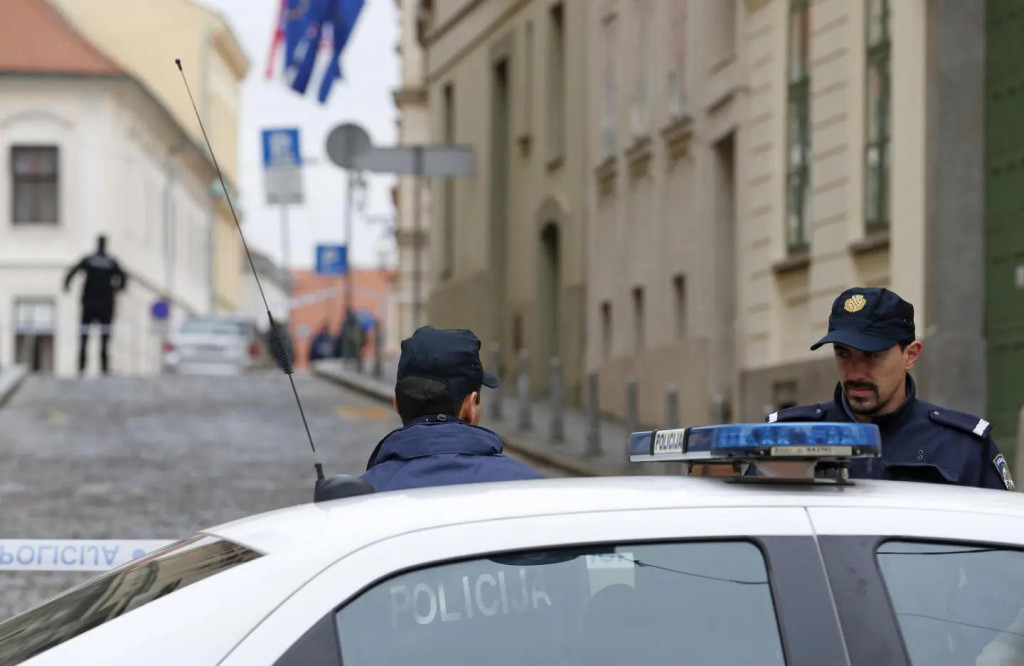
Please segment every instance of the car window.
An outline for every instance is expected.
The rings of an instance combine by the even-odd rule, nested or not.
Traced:
[[[374,586],[336,613],[342,660],[348,666],[410,663],[443,663],[447,666],[490,664],[629,664],[784,664],[766,567],[760,549],[752,543],[738,542],[633,544],[601,549],[544,551],[459,562],[409,572]]]
[[[877,558],[897,619],[912,664],[934,666],[996,666],[1024,664],[1024,551],[964,544],[889,541],[882,544],[877,551]]]
[[[161,549],[97,577],[50,600],[0,625],[0,664],[8,665],[19,663],[144,605],[180,589],[260,556],[260,554],[242,546],[211,537],[197,536]]]

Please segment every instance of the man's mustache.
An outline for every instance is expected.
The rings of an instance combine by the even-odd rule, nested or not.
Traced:
[[[843,383],[843,387],[845,391],[856,389],[870,390],[877,395],[878,391],[877,386],[871,382],[859,381],[848,381]]]

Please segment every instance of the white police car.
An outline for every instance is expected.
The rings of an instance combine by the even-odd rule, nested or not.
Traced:
[[[633,435],[633,459],[730,462],[777,460],[840,470],[830,482],[812,478],[741,479],[649,476],[476,484],[355,496],[291,508],[223,525],[117,568],[0,625],[0,664],[154,664],[294,665],[461,664],[621,664],[957,665],[986,666],[1024,663],[1024,496],[1004,491],[882,481],[845,482],[841,465],[852,456],[879,455],[877,428],[858,424],[776,424],[703,428]]]

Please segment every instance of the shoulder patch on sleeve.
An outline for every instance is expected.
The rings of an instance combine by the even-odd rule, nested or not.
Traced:
[[[932,407],[929,411],[929,417],[933,422],[962,431],[982,439],[986,438],[991,430],[991,424],[986,420],[964,413],[951,410]]]
[[[798,406],[785,409],[769,414],[766,420],[769,423],[782,422],[807,421],[819,421],[825,418],[826,410],[822,404],[815,404],[817,405]]]
[[[992,461],[998,472],[1003,483],[1008,491],[1015,491],[1015,485],[1006,460],[1003,454],[999,454]]]

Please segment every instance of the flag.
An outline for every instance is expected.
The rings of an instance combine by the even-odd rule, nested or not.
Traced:
[[[301,16],[297,16],[286,29],[286,43],[290,34],[298,38],[293,43],[292,51],[286,55],[288,66],[287,73],[290,87],[301,94],[305,94],[317,59],[323,33],[323,26],[335,0],[300,0],[305,6]]]
[[[335,81],[342,78],[340,62],[340,57],[353,31],[357,19],[363,7],[364,0],[333,0],[330,17],[332,32],[332,47],[330,64],[322,80],[318,96],[318,100],[321,104],[325,103]]]
[[[265,74],[265,78],[270,79],[273,77],[274,69],[274,63],[280,46],[284,38],[284,21],[285,11],[288,0],[281,0],[279,10],[266,67]]]
[[[284,77],[288,86],[304,96],[312,78],[320,78],[318,98],[321,103],[325,103],[334,82],[341,78],[340,56],[351,35],[365,0],[281,0],[278,22],[272,42],[266,75],[268,79],[274,76],[274,65],[278,51],[283,42]],[[319,51],[327,51],[326,72],[321,59],[318,67]]]

